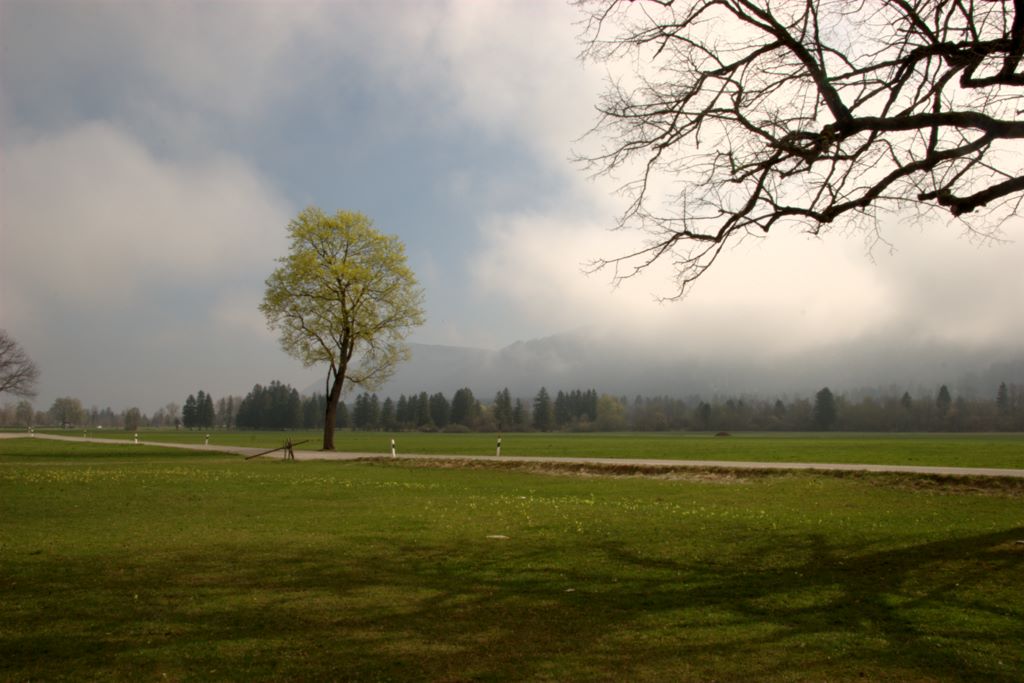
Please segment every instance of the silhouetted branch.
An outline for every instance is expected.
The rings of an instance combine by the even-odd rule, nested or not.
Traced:
[[[595,262],[594,267],[615,267],[615,279],[629,278],[662,258],[674,259],[679,295],[715,261],[725,244],[752,231],[761,234],[789,223],[816,234],[836,223],[878,222],[876,210],[899,211],[916,204],[921,216],[940,209],[964,220],[969,213],[971,231],[992,235],[1016,202],[999,201],[1024,192],[1024,163],[1016,141],[1024,137],[1020,88],[1024,83],[1024,0],[993,0],[981,4],[927,0],[881,0],[864,4],[839,0],[701,0],[697,2],[602,0],[579,0],[584,16],[583,57],[629,69],[610,84],[598,105],[599,119],[590,136],[603,141],[604,147],[579,157],[594,173],[636,172],[621,190],[629,201],[618,226],[642,229],[650,235],[646,246],[627,255]]]

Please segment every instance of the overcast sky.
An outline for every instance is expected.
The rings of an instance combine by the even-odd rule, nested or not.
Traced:
[[[0,2],[0,324],[23,345],[43,371],[35,407],[45,410],[58,395],[117,410],[138,405],[145,413],[202,388],[218,397],[277,379],[302,387],[323,376],[283,354],[258,311],[265,279],[286,249],[285,226],[306,205],[366,212],[381,230],[400,236],[426,293],[428,322],[411,339],[416,342],[499,348],[513,342],[581,328],[623,330],[643,345],[766,358],[888,333],[896,344],[938,340],[1010,353],[1021,348],[1024,287],[1024,231],[1019,221],[1006,226],[1004,244],[972,244],[957,225],[912,226],[894,218],[884,233],[895,249],[868,249],[863,235],[775,235],[733,248],[682,304],[657,304],[653,298],[672,289],[660,268],[613,291],[607,274],[584,276],[581,263],[638,245],[640,236],[607,231],[623,206],[610,181],[595,182],[569,160],[575,141],[594,124],[594,107],[606,70],[579,62],[575,9],[555,1],[239,2]]]

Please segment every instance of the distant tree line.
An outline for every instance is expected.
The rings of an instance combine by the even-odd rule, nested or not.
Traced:
[[[85,409],[80,400],[72,397],[61,397],[55,400],[47,411],[38,411],[26,400],[0,406],[0,427],[12,427],[25,428],[33,426],[90,429],[115,429],[136,430],[143,427],[156,428],[188,428],[192,429],[231,428],[240,398],[230,396],[215,402],[210,394],[200,391],[187,397],[183,408],[173,401],[158,409],[150,417],[134,406],[116,413],[111,407],[101,408],[94,406]]]
[[[636,396],[632,398],[599,393],[594,389],[558,390],[553,397],[544,386],[531,399],[513,398],[507,388],[500,389],[490,401],[480,401],[467,386],[448,397],[441,392],[401,395],[396,399],[363,392],[349,403],[339,402],[335,425],[339,429],[398,431],[818,431],[910,432],[921,431],[977,432],[986,431],[1024,431],[1024,385],[1002,382],[989,399],[955,396],[944,384],[933,394],[912,396],[909,391],[855,395],[835,394],[825,386],[812,397],[700,397]],[[258,384],[244,397],[229,396],[216,401],[204,390],[188,396],[180,412],[177,404],[169,403],[149,417],[134,407],[117,413],[108,407],[85,409],[77,398],[57,398],[48,411],[36,411],[28,400],[0,405],[0,427],[51,426],[92,429],[185,428],[322,429],[325,403],[324,394],[301,396],[295,388],[275,380],[266,386]]]
[[[27,428],[35,426],[92,429],[122,429],[135,430],[142,426],[168,426],[163,424],[164,409],[160,409],[152,418],[148,418],[136,406],[116,413],[111,407],[101,408],[94,406],[88,409],[84,408],[80,400],[72,397],[62,397],[55,400],[47,411],[36,411],[28,401],[20,401],[16,404],[6,404],[0,407],[0,426],[7,427]]]
[[[825,386],[811,398],[767,398],[751,396],[720,398],[618,397],[588,389],[559,390],[553,397],[544,386],[531,400],[512,399],[507,389],[500,390],[489,404],[477,400],[468,388],[459,389],[449,402],[443,394],[400,395],[397,401],[365,392],[354,399],[350,428],[358,430],[485,431],[762,431],[1024,431],[1024,386],[1001,383],[992,399],[954,397],[945,384],[935,394],[912,397],[909,392],[893,395],[864,395],[858,398],[835,393]]]
[[[939,432],[1024,431],[1024,386],[1001,383],[992,398],[954,397],[946,385],[942,385],[935,394],[913,396],[908,392],[885,394],[865,394],[859,397],[836,394],[826,387],[817,392],[812,399],[801,397],[768,399],[752,396],[709,399],[693,398],[688,400],[666,397],[637,397],[630,401],[624,398],[610,400],[618,403],[621,414],[614,427],[605,423],[600,429],[626,429],[638,431],[681,430],[717,431],[778,431]]]

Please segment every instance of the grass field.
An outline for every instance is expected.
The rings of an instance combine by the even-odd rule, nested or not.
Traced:
[[[367,463],[254,461],[154,448],[0,439],[0,680],[278,680],[985,681],[1018,681],[1024,678],[1024,489],[1020,483],[961,485],[903,476],[727,475],[669,479],[554,476],[497,470],[448,469]]]
[[[502,455],[519,455],[785,462],[816,462],[1010,468],[1024,468],[1024,434],[841,434],[801,433],[797,434],[739,433],[729,437],[718,437],[705,433],[513,433],[502,436]],[[381,453],[389,452],[391,437],[396,439],[399,453],[478,455],[495,454],[496,434],[397,433],[340,431],[335,436],[338,451]],[[310,440],[300,448],[316,450],[322,446],[322,432],[211,431],[209,443],[270,448],[283,444],[288,437],[295,441]],[[149,441],[203,444],[207,432],[167,431],[141,431],[140,438]],[[107,430],[89,432],[93,436],[131,439],[131,434]],[[62,433],[81,435],[76,430]]]

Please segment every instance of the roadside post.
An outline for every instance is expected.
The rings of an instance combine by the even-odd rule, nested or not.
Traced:
[[[502,440],[500,436],[499,436],[497,440],[496,451],[496,457],[500,457],[501,455],[501,442]]]
[[[396,448],[395,439],[392,438],[390,442],[391,452],[391,457],[394,458],[396,457]]]

